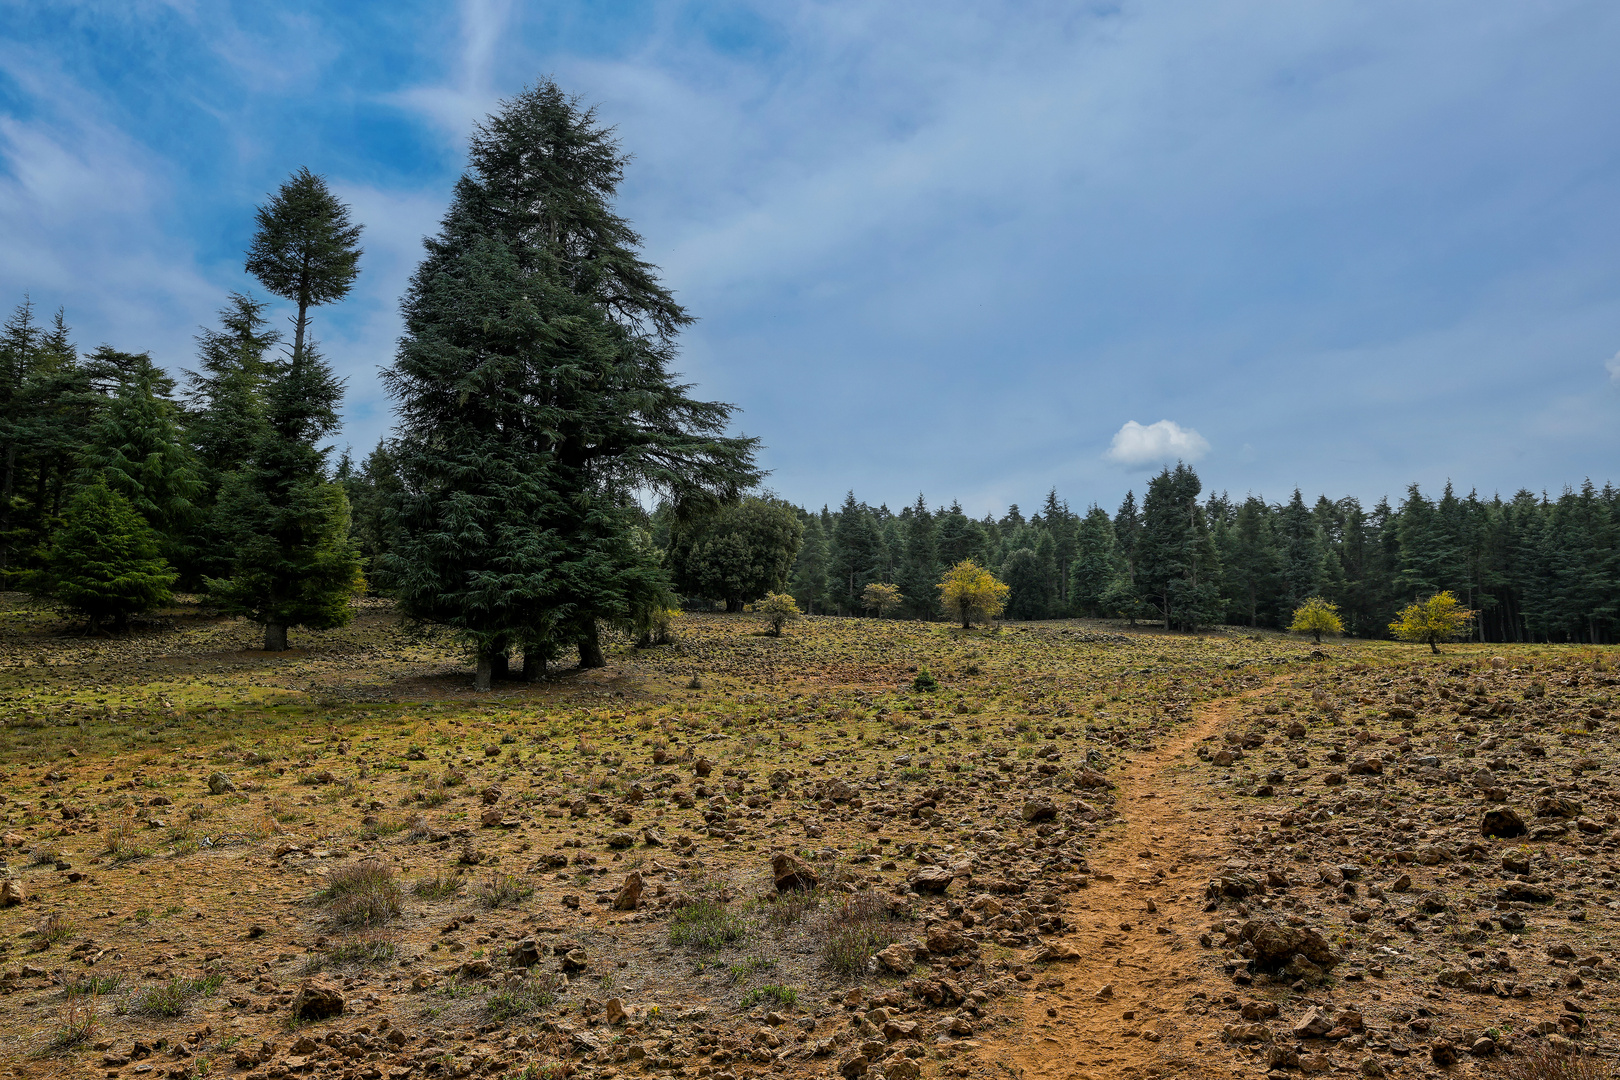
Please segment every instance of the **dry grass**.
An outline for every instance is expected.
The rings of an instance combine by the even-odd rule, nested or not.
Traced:
[[[317,899],[326,905],[334,924],[343,927],[379,926],[386,923],[399,914],[402,908],[402,891],[392,868],[379,860],[365,859],[333,870],[328,876],[326,888],[317,895]]]

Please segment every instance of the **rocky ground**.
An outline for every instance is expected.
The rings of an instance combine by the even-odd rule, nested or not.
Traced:
[[[1445,655],[1383,643],[1322,646],[1236,632],[1187,637],[1094,623],[1043,623],[964,633],[942,625],[810,618],[772,639],[751,616],[684,617],[676,646],[610,649],[610,667],[474,695],[465,661],[446,640],[408,634],[381,603],[340,632],[298,635],[292,654],[255,653],[252,627],[184,606],[130,640],[84,639],[12,596],[0,619],[0,790],[5,867],[0,892],[0,1053],[15,1075],[430,1077],[640,1076],[1047,1077],[1472,1073],[1508,1068],[1548,1049],[1612,1047],[1613,869],[1614,649],[1450,647]]]

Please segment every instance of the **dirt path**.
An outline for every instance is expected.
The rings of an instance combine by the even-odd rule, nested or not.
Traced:
[[[1027,1080],[1099,1080],[1116,1077],[1229,1077],[1231,1065],[1213,1019],[1186,1012],[1186,1002],[1201,989],[1216,1003],[1230,987],[1207,978],[1197,961],[1205,885],[1220,861],[1222,813],[1195,804],[1191,787],[1182,781],[1182,763],[1193,760],[1198,741],[1221,730],[1244,702],[1237,696],[1200,709],[1195,720],[1153,751],[1141,754],[1116,778],[1118,807],[1125,820],[1101,837],[1089,860],[1094,874],[1090,887],[1073,895],[1067,914],[1075,930],[1062,940],[1080,952],[1080,958],[1035,974],[1025,1000],[1024,1035],[1012,1052],[1013,1070]]]

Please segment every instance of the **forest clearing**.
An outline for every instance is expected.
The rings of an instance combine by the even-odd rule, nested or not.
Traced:
[[[1617,968],[1616,650],[1589,646],[1325,644],[1234,630],[1175,635],[1119,622],[1049,621],[964,631],[945,623],[807,617],[775,637],[755,614],[681,616],[673,643],[651,649],[606,639],[608,665],[472,692],[465,652],[448,636],[409,634],[386,601],[366,601],[349,627],[302,633],[296,650],[258,652],[258,627],[181,603],[126,639],[73,636],[58,615],[8,593],[0,671],[5,908],[0,910],[1,1053],[15,1075],[330,1077],[750,1076],[1025,1077],[1181,1076],[1495,1074],[1576,1044],[1613,1054]]]

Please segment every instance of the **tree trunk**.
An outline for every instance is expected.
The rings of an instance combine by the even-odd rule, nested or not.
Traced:
[[[1440,651],[1437,646],[1437,643],[1432,639],[1428,642],[1431,646],[1432,653],[1438,655]]]
[[[491,654],[486,651],[481,651],[477,654],[474,691],[488,691],[492,689],[493,662]]]
[[[508,680],[510,676],[509,657],[505,651],[497,650],[491,653],[490,659],[492,680],[497,681]]]
[[[537,649],[530,650],[526,649],[523,655],[522,677],[525,682],[534,683],[544,679],[547,673],[547,661],[545,655]]]
[[[271,652],[287,651],[287,627],[284,623],[268,622],[265,624],[264,641],[264,650]]]
[[[594,619],[587,623],[578,644],[581,668],[601,668],[608,665],[601,646],[597,624]]]

